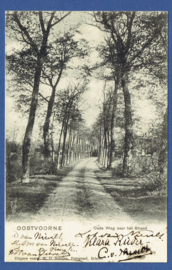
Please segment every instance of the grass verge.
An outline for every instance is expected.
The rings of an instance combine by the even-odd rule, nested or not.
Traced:
[[[6,183],[6,221],[22,220],[26,215],[28,218],[29,214],[32,217],[43,205],[47,198],[53,191],[53,190],[57,188],[64,177],[77,165],[79,161],[78,161],[64,167],[59,170],[57,175],[36,175],[31,177],[29,183],[22,183],[18,180],[11,183]]]
[[[133,220],[144,223],[153,222],[153,223],[166,222],[167,220],[167,192],[159,193],[161,192],[155,192],[149,189],[149,179],[146,179],[146,185],[145,182],[145,177],[125,178],[116,177],[111,175],[110,171],[107,171],[99,167],[100,170],[95,171],[96,176],[97,178],[103,186],[106,192],[110,193],[115,201],[127,214],[131,216]],[[150,184],[151,186],[151,179]]]

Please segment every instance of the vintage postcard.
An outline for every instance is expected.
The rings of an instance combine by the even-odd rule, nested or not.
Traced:
[[[6,69],[5,86],[5,131],[6,153],[5,202],[5,262],[161,262],[167,262],[167,221],[168,115],[168,13],[159,11],[146,12],[136,11],[76,11],[6,11],[5,26],[6,35],[5,56]]]

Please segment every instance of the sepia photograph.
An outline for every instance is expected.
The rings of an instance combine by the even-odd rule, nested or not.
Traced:
[[[168,12],[162,11],[6,11],[5,16],[5,183],[5,261],[10,262],[57,262],[61,261],[78,262],[167,262],[167,211],[168,179]]]

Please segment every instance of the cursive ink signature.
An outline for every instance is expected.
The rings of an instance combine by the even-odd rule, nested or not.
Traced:
[[[39,252],[38,255],[37,260],[40,260],[41,256],[55,256],[62,257],[66,257],[70,256],[70,253],[64,249],[56,249],[55,253],[53,248],[48,251],[46,249],[42,248],[40,248],[38,252]]]
[[[41,240],[53,240],[58,239],[62,240],[63,233],[62,235],[62,233],[60,234],[55,234],[51,236],[47,236],[46,232],[43,236],[41,233],[38,232],[34,234],[35,241],[36,239]]]
[[[66,257],[70,256],[70,254],[67,250],[63,249],[58,249],[54,250],[54,248],[52,248],[49,250],[42,248],[41,247],[38,251],[38,253],[35,253],[25,252],[23,248],[22,250],[21,247],[16,247],[18,248],[15,248],[9,251],[9,255],[13,255],[26,256],[36,257],[38,261],[43,256],[51,256]]]
[[[119,262],[126,261],[134,259],[138,259],[146,257],[145,256],[154,254],[156,253],[152,251],[151,248],[148,247],[148,245],[144,246],[143,246],[139,249],[137,249],[133,251],[129,251],[128,248],[123,249],[125,250],[121,249],[120,250],[121,254],[120,252],[119,256],[123,255],[127,255],[127,258],[117,261]]]
[[[101,234],[97,231],[98,232],[91,233],[91,230],[88,231],[83,233],[79,233],[74,236],[76,237],[80,237],[84,239],[84,247],[91,246],[110,246],[108,245],[113,244],[116,246],[121,246],[126,245],[130,246],[134,245],[138,246],[139,245],[143,245],[143,239],[150,238],[156,238],[159,240],[163,241],[162,237],[163,237],[165,233],[158,232],[156,233],[150,230],[144,231],[130,231],[129,233],[125,234],[120,234],[116,233],[112,234],[109,233]]]
[[[102,247],[98,252],[98,257],[99,259],[114,258],[116,256],[127,256],[127,257],[117,261],[119,262],[128,261],[128,260],[144,258],[145,256],[154,254],[155,252],[152,251],[151,248],[148,247],[148,245],[144,246],[143,245],[140,249],[136,249],[132,251],[128,250],[128,248],[122,249],[119,250],[120,253],[118,255],[111,251],[111,253],[107,247]]]

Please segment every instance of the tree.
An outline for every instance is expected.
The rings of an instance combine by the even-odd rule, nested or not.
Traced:
[[[159,44],[163,26],[164,12],[95,12],[93,16],[97,27],[106,34],[106,39],[105,37],[106,44],[98,48],[98,49],[103,60],[102,64],[111,69],[111,76],[116,83],[116,88],[122,87],[123,91],[125,107],[125,130],[124,147],[123,170],[123,176],[127,176],[128,166],[127,161],[129,156],[129,152],[133,147],[133,132],[132,127],[133,123],[132,119],[131,100],[130,92],[128,86],[131,72],[145,68],[150,65],[150,61],[147,61],[147,57],[153,49],[155,50]],[[158,61],[157,56],[156,59]]]
[[[101,129],[101,133],[103,134],[100,134],[101,138],[100,140],[101,140],[103,144],[100,151],[100,155],[99,159],[101,160],[102,165],[108,169],[112,168],[111,167],[112,160],[112,156],[114,149],[114,135],[113,137],[114,129],[114,120],[117,102],[117,95],[113,95],[115,94],[111,88],[106,91],[104,91],[103,95],[103,99],[102,110],[99,116],[100,117],[99,122],[100,120]]]
[[[83,44],[81,48],[79,43],[78,45],[78,42],[73,40],[74,34],[70,31],[57,38],[53,43],[54,44],[49,45],[48,52],[48,54],[45,61],[43,66],[42,83],[43,83],[50,86],[52,90],[51,93],[50,97],[48,101],[48,105],[45,120],[43,127],[44,150],[44,154],[46,158],[47,155],[48,157],[50,152],[49,147],[49,141],[48,136],[50,121],[53,110],[54,103],[55,101],[55,97],[57,86],[60,80],[63,73],[69,66],[70,60],[75,57],[81,57],[83,58],[87,53],[86,54],[86,49],[83,49]]]
[[[113,160],[113,156],[115,155],[115,151],[118,147],[117,143],[116,142],[116,132],[122,129],[124,129],[123,112],[123,98],[121,103],[121,94],[123,93],[118,92],[118,94],[116,98],[117,102],[116,107],[118,107],[114,109],[114,102],[113,98],[114,92],[112,85],[111,87],[105,87],[108,89],[104,89],[103,94],[103,100],[101,105],[100,106],[100,112],[96,121],[93,127],[93,131],[92,136],[96,137],[97,138],[98,146],[98,159],[102,166],[108,169],[111,169],[112,164]],[[114,110],[116,113],[116,115],[114,115]]]
[[[82,118],[81,113],[79,109],[79,104],[81,96],[87,89],[87,82],[84,78],[83,82],[81,82],[74,86],[69,86],[66,90],[62,91],[59,91],[57,95],[58,99],[56,103],[56,107],[57,111],[56,113],[57,119],[61,125],[61,129],[60,133],[58,149],[57,152],[58,152],[57,163],[59,163],[59,155],[60,153],[62,136],[63,136],[62,151],[61,159],[60,162],[60,166],[63,166],[66,146],[66,140],[68,131],[70,135],[72,130],[77,130],[77,125],[78,123],[82,123]],[[71,139],[71,136],[70,137],[69,135],[69,139]]]
[[[22,174],[25,181],[29,181],[29,159],[31,140],[34,123],[37,106],[38,100],[39,87],[41,75],[42,67],[44,62],[47,55],[48,39],[50,35],[50,32],[53,27],[58,24],[66,17],[71,13],[68,12],[59,17],[53,12],[46,12],[46,14],[42,12],[8,12],[6,16],[6,26],[9,34],[12,34],[15,39],[16,40],[21,43],[23,49],[25,46],[25,52],[31,50],[35,56],[35,66],[33,74],[33,82],[32,95],[28,122],[23,142],[22,151]]]

